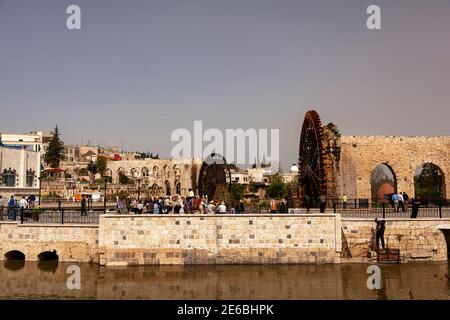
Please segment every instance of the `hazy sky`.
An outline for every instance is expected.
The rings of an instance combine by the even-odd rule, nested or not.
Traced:
[[[170,133],[177,128],[193,129],[193,120],[203,120],[205,128],[279,128],[281,139],[281,161],[284,167],[297,160],[299,132],[305,111],[313,107],[319,112],[324,122],[334,121],[345,135],[450,135],[450,0],[361,1],[239,0],[82,1],[42,0],[38,1],[0,0],[0,132],[22,132],[51,129],[56,123],[60,126],[65,143],[89,142],[125,146],[130,150],[153,151],[167,157],[174,143],[170,142]],[[66,6],[77,3],[81,8],[82,30],[70,32],[66,27]],[[371,31],[366,28],[366,9],[371,3],[381,6],[382,30]]]

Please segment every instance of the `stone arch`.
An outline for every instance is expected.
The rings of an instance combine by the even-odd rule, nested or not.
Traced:
[[[164,178],[167,179],[170,177],[170,172],[169,167],[168,165],[164,165],[163,169],[164,173]]]
[[[159,177],[159,168],[158,166],[154,166],[153,169],[153,177],[156,179],[160,178]]]
[[[150,172],[148,168],[147,167],[143,167],[141,170],[141,176],[144,177],[148,177],[150,176]]]
[[[176,186],[175,191],[175,192],[177,195],[181,195],[181,185],[180,181],[176,181],[175,186]]]
[[[7,260],[25,260],[25,254],[22,252],[18,250],[10,250],[4,254],[4,258]]]
[[[442,168],[438,165],[432,162],[425,162],[416,168],[414,175],[414,195],[415,197],[419,196],[423,199],[433,200],[444,199],[446,198],[446,179],[445,174]]]
[[[157,183],[153,183],[151,187],[150,188],[150,192],[152,196],[157,196],[159,192],[159,187]]]
[[[127,177],[127,175],[126,171],[123,167],[119,167],[119,169],[117,169],[117,178],[115,180],[117,183],[121,183],[122,177]]]
[[[40,253],[39,253],[37,257],[39,261],[46,261],[57,260],[60,258],[55,250],[52,251],[44,251]]]
[[[4,169],[3,172],[2,176],[3,178],[3,184],[7,187],[16,187],[17,179],[18,176],[16,170],[14,169],[8,168],[10,169]]]
[[[132,168],[130,171],[131,177],[134,178],[138,177],[139,176],[138,171],[136,168]]]
[[[170,182],[169,180],[165,180],[165,186],[166,196],[171,196],[171,187]]]
[[[398,186],[397,177],[395,172],[391,166],[385,162],[379,164],[375,166],[371,172],[370,177],[370,183],[371,197],[372,201],[377,202],[387,200],[387,196],[397,192]]]
[[[176,163],[173,167],[173,169],[175,177],[179,177],[180,175],[180,166],[177,164]]]

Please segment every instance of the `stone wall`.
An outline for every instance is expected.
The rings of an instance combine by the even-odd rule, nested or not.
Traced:
[[[169,193],[172,195],[178,193],[185,196],[190,188],[196,191],[199,172],[202,164],[201,159],[154,159],[132,160],[108,161],[108,174],[111,175],[114,183],[119,183],[119,172],[132,179],[140,178],[142,189],[145,189],[145,185],[150,187],[156,185],[161,190],[160,195],[165,195]],[[177,183],[179,186],[177,189]]]
[[[371,198],[371,186],[370,181],[371,175],[376,166],[380,164],[386,164],[391,167],[395,174],[399,191],[404,191],[413,197],[414,193],[414,176],[418,168],[426,163],[432,163],[440,167],[444,174],[447,194],[447,198],[450,187],[450,137],[408,137],[400,136],[396,137],[392,136],[343,136],[341,139],[341,155],[340,172],[338,176],[338,194],[346,193],[349,198]]]
[[[126,215],[105,215],[100,217],[100,234],[99,245],[100,264],[113,265],[142,264],[191,264],[302,263],[339,263],[341,245],[340,220],[338,216],[332,214],[310,215],[228,215],[179,215],[175,216],[155,215],[146,216]]]
[[[5,259],[4,255],[9,251],[18,250],[25,254],[25,259],[31,261],[37,261],[40,253],[47,251],[55,251],[58,256],[58,260],[64,262],[98,262],[98,226],[95,225],[77,224],[64,225],[60,224],[21,224],[17,222],[0,222],[0,260]]]
[[[341,219],[340,215],[328,214],[278,214],[204,215],[126,215],[109,214],[100,216],[99,225],[73,224],[22,224],[15,222],[0,222],[0,259],[5,259],[5,254],[14,250],[21,251],[29,261],[37,261],[40,253],[47,251],[56,252],[60,262],[93,262],[109,266],[142,265],[227,264],[280,264],[303,263],[340,263],[341,252],[346,252],[348,247],[352,257],[356,259],[367,256],[369,251],[373,250],[375,238],[374,230],[375,224],[372,219],[349,218]],[[402,262],[419,261],[435,261],[446,260],[448,256],[447,244],[450,240],[450,219],[387,219],[385,236],[387,247],[400,249]]]
[[[385,243],[387,247],[394,249],[400,249],[401,262],[422,261],[440,261],[447,260],[447,244],[444,232],[450,229],[450,219],[433,219],[416,219],[412,220],[404,219],[386,219],[385,238]],[[349,218],[342,218],[343,240],[343,245],[348,245],[352,258],[367,257],[369,251],[373,251],[375,247],[375,224],[373,219]]]

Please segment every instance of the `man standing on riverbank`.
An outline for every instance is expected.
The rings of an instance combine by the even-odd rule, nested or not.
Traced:
[[[378,218],[375,219],[376,227],[376,248],[378,251],[379,247],[379,243],[381,239],[381,242],[383,250],[385,250],[384,234],[385,228],[385,220],[381,219],[382,220],[378,220]]]

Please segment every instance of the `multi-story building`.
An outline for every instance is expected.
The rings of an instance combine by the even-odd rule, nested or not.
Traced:
[[[65,143],[64,148],[63,161],[69,163],[73,163],[80,162],[80,150],[79,146],[75,145],[66,145]]]
[[[37,194],[39,187],[39,177],[41,169],[41,152],[32,150],[28,147],[24,146],[0,146],[0,172],[1,176],[0,185],[0,194],[5,197],[9,196],[13,194],[17,196],[22,195]]]
[[[45,154],[52,136],[52,132],[39,131],[35,132],[32,132],[25,134],[0,133],[0,144],[5,146],[18,147],[25,147],[26,150],[41,152],[41,155]]]

